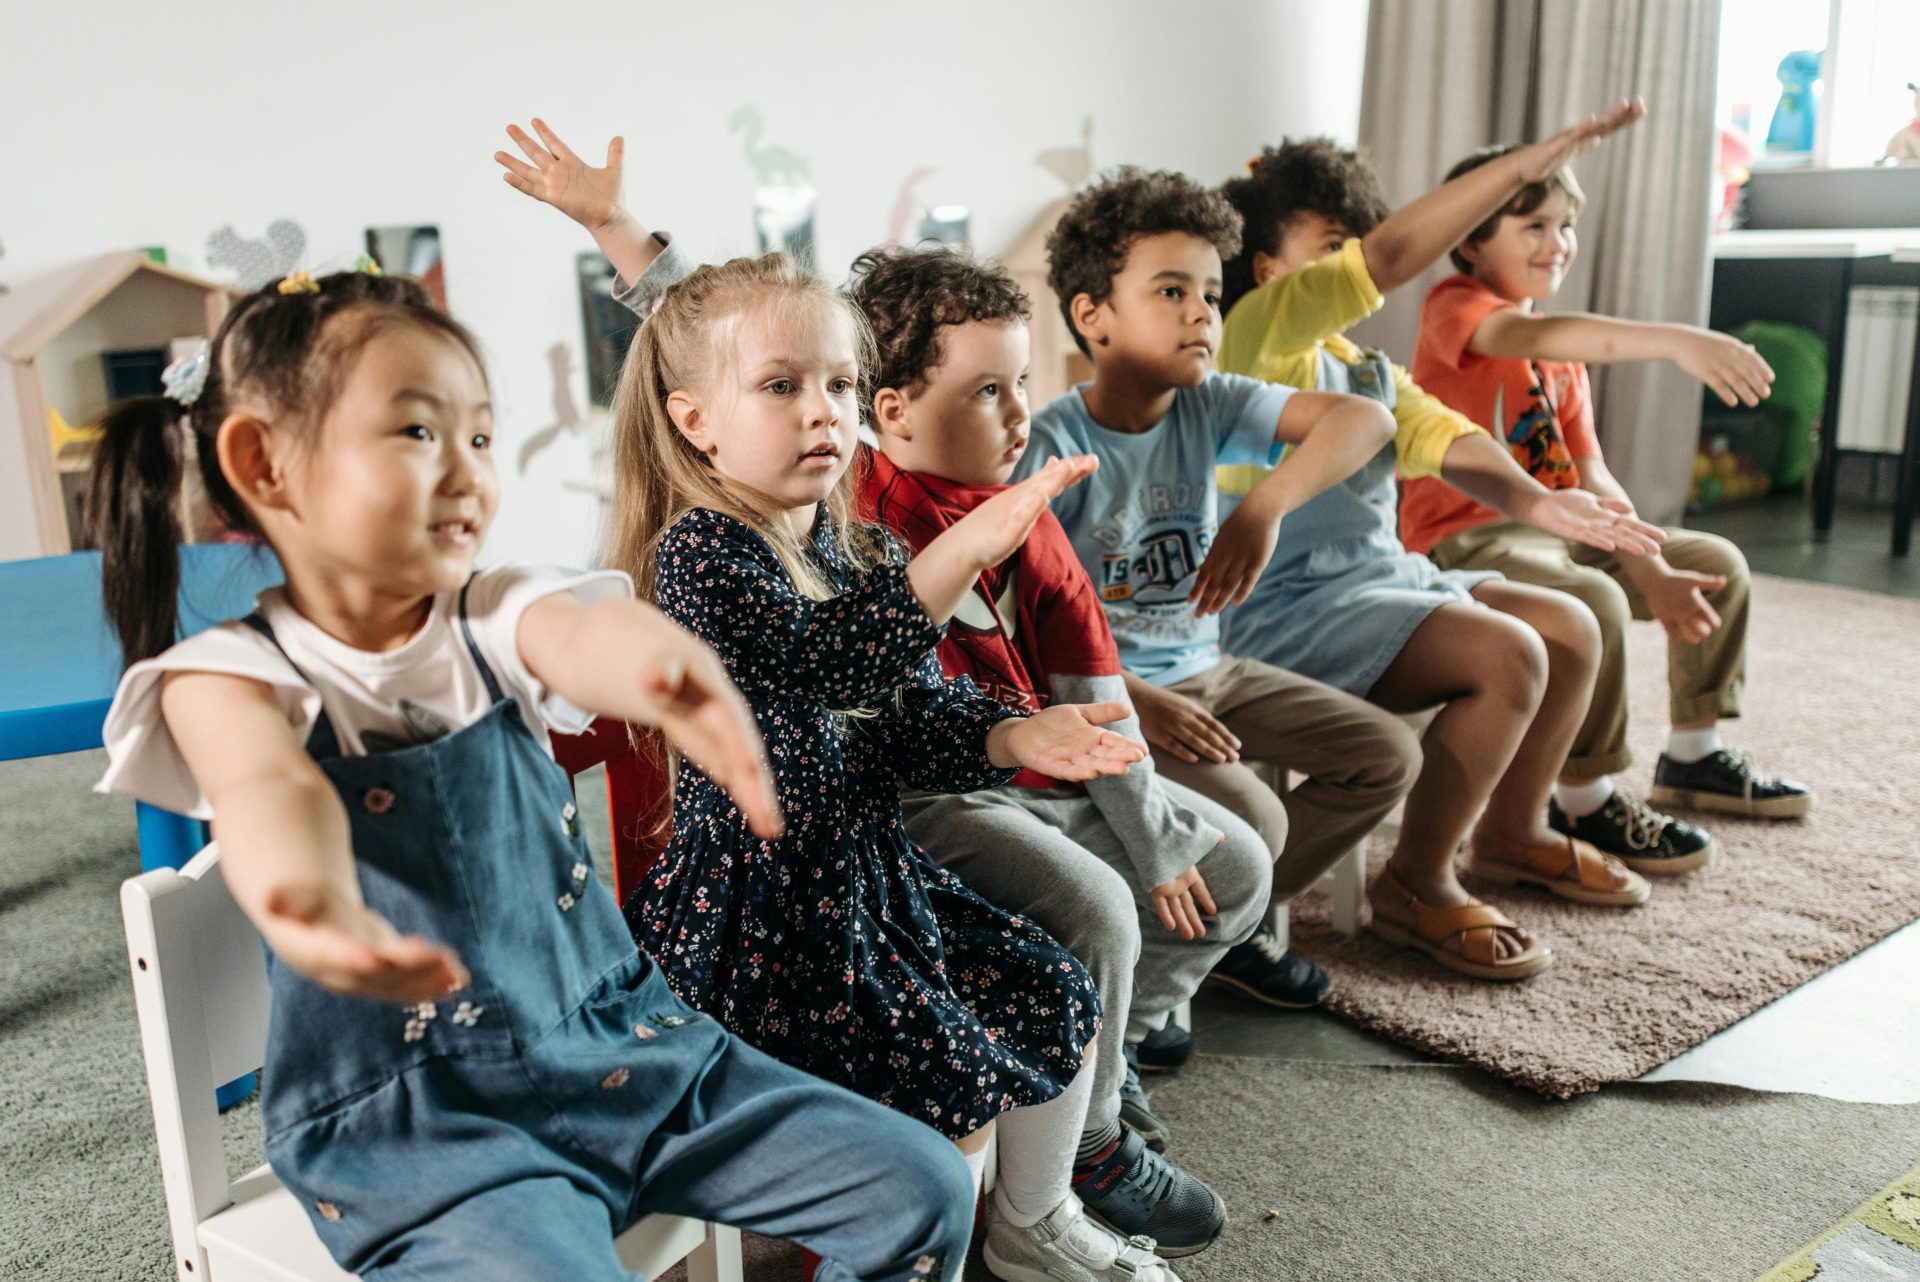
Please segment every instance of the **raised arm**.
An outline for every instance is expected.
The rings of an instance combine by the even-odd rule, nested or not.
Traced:
[[[1394,420],[1384,406],[1373,400],[1347,394],[1300,391],[1288,398],[1276,425],[1276,441],[1290,446],[1280,463],[1245,496],[1232,516],[1223,524],[1196,577],[1189,599],[1202,617],[1243,602],[1272,556],[1281,519],[1319,494],[1354,474],[1394,439]]]
[[[539,680],[579,708],[628,722],[658,726],[668,739],[732,797],[756,834],[769,839],[779,836],[784,827],[759,731],[743,698],[710,647],[648,605],[629,599],[609,599],[586,605],[564,591],[541,598],[521,613],[517,639],[523,660]]]
[[[1621,497],[1603,496],[1584,488],[1548,489],[1519,466],[1509,451],[1482,431],[1458,437],[1447,449],[1440,474],[1450,486],[1504,515],[1569,540],[1625,556],[1656,554],[1665,532],[1635,517],[1632,505]],[[1580,460],[1581,472],[1587,471],[1589,460]]]
[[[1755,406],[1770,395],[1774,372],[1752,346],[1719,332],[1690,325],[1628,321],[1586,313],[1537,314],[1504,307],[1488,314],[1469,341],[1469,350],[1481,356],[1599,364],[1649,360],[1668,360],[1707,386],[1724,404]]]
[[[504,180],[517,191],[548,204],[582,225],[623,279],[633,282],[641,277],[665,246],[629,212],[622,198],[624,139],[617,135],[608,142],[605,165],[596,168],[586,163],[538,116],[531,119],[538,141],[517,125],[509,125],[506,132],[525,156],[525,160],[497,150],[493,158],[505,169]]]
[[[1644,102],[1622,100],[1604,114],[1593,116],[1549,138],[1506,154],[1422,195],[1395,212],[1360,239],[1367,269],[1379,293],[1386,294],[1411,280],[1461,242],[1478,225],[1500,210],[1525,184],[1544,180],[1562,165],[1597,146],[1606,137],[1645,116]]]
[[[347,814],[336,791],[297,740],[282,708],[264,683],[223,673],[181,672],[168,676],[161,694],[162,713],[185,762],[214,811],[214,834],[220,845],[222,872],[235,900],[279,958],[308,979],[331,991],[396,1003],[431,1001],[467,984],[468,977],[455,952],[416,936],[401,937],[391,924],[365,905],[356,873]]]
[[[1054,498],[1097,470],[1097,459],[1091,455],[1049,458],[1037,472],[980,504],[928,543],[907,568],[907,579],[922,607],[936,623],[945,623],[969,593],[981,573],[1005,560],[1025,541]]]

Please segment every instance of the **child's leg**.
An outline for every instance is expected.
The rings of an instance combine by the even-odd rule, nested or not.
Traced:
[[[1206,974],[1229,948],[1246,940],[1261,924],[1268,904],[1273,858],[1256,831],[1224,806],[1171,780],[1159,781],[1176,799],[1226,836],[1196,863],[1219,913],[1205,920],[1207,935],[1190,940],[1163,925],[1144,888],[1139,886],[1124,846],[1094,806],[1086,805],[1067,815],[1063,835],[1106,864],[1129,888],[1129,910],[1137,924],[1137,964],[1133,967],[1130,1011],[1126,1023],[1107,1022],[1109,1045],[1124,1030],[1126,1042],[1134,1043],[1163,1024],[1166,1015],[1193,996]],[[1101,1081],[1108,1068],[1103,1055]],[[1099,1112],[1098,1097],[1090,1118]]]
[[[1213,669],[1171,688],[1202,703],[1242,741],[1241,758],[1301,773],[1307,777],[1276,805],[1273,792],[1242,764],[1184,763],[1170,753],[1155,751],[1155,766],[1167,776],[1227,807],[1254,825],[1276,856],[1272,896],[1277,903],[1293,898],[1366,837],[1407,793],[1418,773],[1421,751],[1418,739],[1398,717],[1366,701],[1272,665],[1228,657]]]
[[[1483,830],[1500,839],[1522,845],[1551,844],[1558,839],[1547,823],[1547,800],[1590,703],[1601,651],[1600,629],[1591,611],[1571,595],[1511,582],[1487,582],[1475,588],[1472,595],[1489,607],[1520,620],[1541,638],[1546,654],[1546,678],[1539,706],[1516,747],[1511,764],[1493,786],[1480,825]]]
[[[1129,1022],[1141,941],[1134,890],[1117,871],[1078,843],[1069,831],[1072,814],[1095,809],[1089,799],[1012,789],[994,789],[961,795],[910,793],[901,798],[908,833],[938,863],[956,873],[971,888],[994,905],[1033,919],[1087,968],[1099,992],[1109,1042],[1117,1048]],[[1098,1057],[1091,1087],[1090,1134],[1118,1125],[1124,1060],[1117,1054]]]
[[[357,1272],[365,1282],[522,1282],[530,1278],[561,1277],[580,1282],[638,1282],[641,1276],[623,1268],[615,1251],[607,1203],[565,1176],[554,1174],[497,1184],[456,1204],[395,1240]]]
[[[1670,692],[1670,724],[1676,729],[1703,729],[1722,719],[1738,717],[1744,680],[1750,597],[1750,574],[1744,557],[1735,545],[1715,535],[1672,529],[1661,549],[1663,558],[1677,569],[1725,577],[1726,586],[1706,597],[1722,621],[1720,627],[1697,645],[1670,639],[1668,647],[1668,673]],[[1634,619],[1652,618],[1645,602],[1613,557],[1588,556],[1583,548],[1573,553],[1577,559],[1603,570],[1620,586]]]
[[[1102,1039],[1089,1044],[1084,1066],[1059,1095],[1044,1103],[1008,1111],[999,1117],[999,1174],[996,1190],[1019,1222],[1030,1224],[1044,1218],[1072,1195],[1072,1177],[1077,1145],[1085,1123]]]
[[[1568,782],[1597,780],[1625,769],[1632,761],[1626,742],[1628,718],[1625,663],[1625,631],[1632,616],[1625,594],[1611,575],[1594,565],[1577,564],[1570,545],[1560,538],[1528,526],[1503,520],[1454,535],[1432,549],[1432,559],[1444,569],[1496,570],[1515,582],[1568,593],[1589,607],[1600,629],[1602,650],[1588,713],[1576,731],[1561,777]]]
[[[690,1090],[685,1102],[651,1137],[632,1214],[664,1212],[721,1222],[800,1243],[822,1256],[819,1279],[915,1282],[958,1277],[971,1234],[975,1204],[966,1164],[956,1146],[928,1127],[769,1057],[730,1037]],[[516,1277],[559,1276],[551,1267],[527,1269]]]

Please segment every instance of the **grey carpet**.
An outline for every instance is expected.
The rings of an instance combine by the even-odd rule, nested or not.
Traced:
[[[1656,880],[1652,901],[1636,909],[1582,907],[1530,890],[1467,885],[1548,940],[1556,953],[1552,969],[1524,983],[1498,986],[1464,978],[1364,933],[1348,941],[1328,930],[1323,901],[1311,896],[1296,907],[1294,946],[1326,967],[1336,980],[1334,1008],[1363,1027],[1445,1058],[1469,1063],[1552,1096],[1565,1096],[1637,1077],[1920,916],[1920,806],[1911,781],[1920,753],[1920,687],[1912,657],[1920,604],[1825,585],[1757,576],[1744,718],[1729,729],[1731,744],[1754,749],[1763,768],[1806,780],[1819,794],[1813,813],[1803,821],[1767,821],[1700,815],[1721,846],[1714,864],[1694,874]],[[1629,635],[1635,765],[1624,781],[1644,794],[1665,733],[1665,639],[1658,627],[1641,623]],[[1385,858],[1398,826],[1388,825],[1370,843],[1375,867]]]

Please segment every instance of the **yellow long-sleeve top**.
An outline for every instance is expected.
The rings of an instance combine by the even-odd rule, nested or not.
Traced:
[[[1346,366],[1364,364],[1369,355],[1343,332],[1379,309],[1384,299],[1368,273],[1359,238],[1350,238],[1337,251],[1243,295],[1225,320],[1219,368],[1306,390],[1344,390],[1318,388],[1323,351]],[[1439,476],[1446,451],[1460,437],[1485,430],[1421,389],[1400,364],[1391,364],[1395,395],[1395,456],[1398,471],[1405,477]],[[1271,471],[1270,467],[1244,465],[1218,468],[1218,484],[1224,493],[1245,494]]]

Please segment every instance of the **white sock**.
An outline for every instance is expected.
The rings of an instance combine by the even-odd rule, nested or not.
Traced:
[[[989,1146],[984,1144],[975,1152],[962,1154],[968,1166],[972,1179],[974,1198],[977,1205],[983,1187]]]
[[[1570,818],[1578,818],[1599,810],[1614,793],[1614,785],[1610,775],[1603,775],[1589,781],[1572,783],[1561,781],[1554,785],[1555,800],[1563,813]]]
[[[1011,1110],[999,1117],[999,1176],[995,1192],[1006,1218],[1018,1227],[1027,1227],[1045,1218],[1071,1195],[1071,1178],[1076,1152],[1091,1097],[1094,1058],[1089,1054],[1080,1071],[1061,1094],[1043,1104]]]
[[[1717,722],[1707,728],[1698,730],[1670,730],[1665,755],[1677,762],[1689,764],[1699,761],[1720,750],[1722,746]]]

